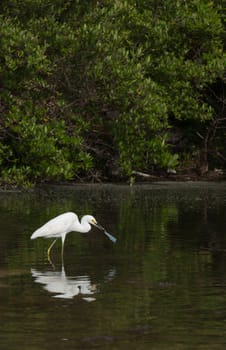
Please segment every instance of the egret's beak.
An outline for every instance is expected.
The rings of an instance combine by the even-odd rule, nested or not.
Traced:
[[[118,240],[104,229],[106,228],[103,227],[95,221],[92,221],[92,225],[105,232],[103,233],[114,243]]]
[[[95,221],[92,221],[92,225],[103,231],[105,230],[102,226]]]

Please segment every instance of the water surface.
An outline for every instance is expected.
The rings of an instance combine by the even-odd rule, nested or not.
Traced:
[[[162,349],[225,349],[226,337],[226,183],[161,183],[134,187],[110,185],[88,185],[68,187],[43,187],[31,193],[0,193],[0,219],[1,223],[0,244],[0,349],[6,349],[65,349]],[[78,215],[91,214],[111,233],[117,237],[117,243],[113,244],[104,234],[94,228],[89,234],[70,233],[66,238],[64,264],[62,264],[60,253],[61,245],[59,239],[52,251],[52,265],[48,262],[46,252],[51,240],[39,239],[31,242],[29,238],[34,230],[51,218],[66,211],[75,211]]]

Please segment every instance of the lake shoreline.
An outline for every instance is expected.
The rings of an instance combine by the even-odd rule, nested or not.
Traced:
[[[5,184],[0,184],[0,192],[29,192],[34,190],[43,186],[61,186],[94,185],[96,184],[103,185],[111,184],[116,185],[126,185],[131,186],[141,184],[168,182],[175,183],[179,182],[183,183],[190,182],[222,182],[226,181],[226,175],[223,171],[210,171],[204,175],[200,175],[194,171],[190,171],[165,174],[167,173],[157,174],[150,174],[139,172],[135,172],[133,176],[130,180],[114,179],[99,179],[95,181],[93,180],[81,179],[78,181],[45,181],[37,183],[28,188],[20,186]]]

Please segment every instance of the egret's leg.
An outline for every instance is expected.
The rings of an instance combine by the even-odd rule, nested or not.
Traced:
[[[50,252],[53,246],[57,240],[56,238],[51,244],[48,249],[48,251],[47,249],[48,260],[52,260],[50,258]]]

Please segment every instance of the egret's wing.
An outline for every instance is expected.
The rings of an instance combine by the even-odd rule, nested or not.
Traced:
[[[67,212],[67,213],[62,214],[52,219],[45,224],[39,228],[32,234],[31,239],[34,239],[38,237],[44,237],[48,238],[53,237],[57,237],[61,235],[63,233],[70,232],[70,228],[74,222],[74,221],[79,219],[76,214],[71,212]]]

